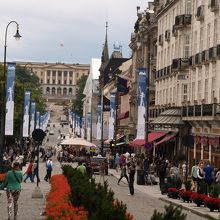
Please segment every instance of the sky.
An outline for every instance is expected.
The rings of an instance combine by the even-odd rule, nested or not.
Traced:
[[[92,58],[100,58],[105,37],[105,27],[106,19],[108,22],[108,41],[109,53],[112,53],[114,44],[117,46],[122,45],[123,57],[130,57],[131,51],[129,47],[130,37],[134,29],[134,24],[137,18],[136,7],[140,6],[142,10],[146,9],[148,0],[56,0],[1,0],[0,9],[1,7],[0,20],[0,61],[3,61],[4,51],[5,32],[7,24],[13,20],[19,23],[19,30],[22,37],[18,42],[13,37],[16,31],[16,24],[12,23],[8,28],[7,41],[7,61],[28,61],[51,62],[80,63],[89,64]]]

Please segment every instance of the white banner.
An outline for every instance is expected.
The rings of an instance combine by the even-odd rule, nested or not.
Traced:
[[[90,141],[91,133],[91,114],[89,111],[87,114],[87,140]]]
[[[30,136],[32,136],[32,132],[34,131],[35,125],[35,115],[36,103],[35,102],[31,102],[31,113],[30,128]]]
[[[111,93],[110,96],[110,109],[109,124],[109,131],[108,135],[109,133],[108,137],[109,141],[111,139],[113,139],[114,135],[114,131],[115,115],[115,101],[116,95],[115,93]]]
[[[101,105],[98,105],[97,108],[97,124],[96,122],[97,128],[97,134],[96,138],[97,140],[101,140]]]
[[[137,128],[137,132],[136,139],[145,139],[145,132],[146,134],[145,127],[145,123],[146,105],[146,101],[147,103],[146,96],[146,68],[141,68],[139,69],[138,86],[138,115]]]
[[[23,137],[29,137],[29,123],[30,115],[29,117],[30,105],[30,95],[31,95],[30,91],[25,91],[24,100],[24,108],[23,123]]]
[[[13,135],[14,121],[14,84],[15,76],[16,64],[14,63],[8,63],[8,67],[7,84],[6,101],[6,107],[5,124],[5,135]]]

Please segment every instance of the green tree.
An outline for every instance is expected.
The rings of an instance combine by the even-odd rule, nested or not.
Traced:
[[[77,86],[78,92],[76,96],[76,98],[73,102],[72,109],[75,113],[81,117],[82,117],[83,113],[83,101],[82,101],[85,96],[83,93],[83,92],[86,82],[88,76],[87,75],[83,75],[77,82]]]

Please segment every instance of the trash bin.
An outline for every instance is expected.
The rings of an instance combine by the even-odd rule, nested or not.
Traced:
[[[137,184],[140,185],[145,185],[144,171],[145,170],[137,170]]]

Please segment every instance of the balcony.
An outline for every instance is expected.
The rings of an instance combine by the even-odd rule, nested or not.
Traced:
[[[217,47],[217,52],[216,50],[217,56],[218,57],[220,57],[220,44],[218,44]]]
[[[215,47],[211,47],[213,48],[209,48],[208,52],[209,56],[209,60],[214,60],[217,56],[217,48]]]
[[[202,64],[203,63],[207,63],[209,60],[209,53],[208,52],[210,51],[205,51],[207,50],[203,51],[202,50],[201,59]]]
[[[220,114],[220,104],[214,103],[212,104],[205,104],[199,105],[187,106],[183,106],[182,109],[182,116],[184,119],[182,120],[189,120],[186,118],[199,117],[214,117],[219,114]]]
[[[180,29],[188,26],[191,25],[192,15],[190,14],[183,14],[185,15],[180,15],[176,16],[175,21],[175,27],[176,29]]]
[[[211,0],[210,8],[211,12],[215,12],[219,10],[219,5],[218,0]]]
[[[202,60],[201,57],[201,53],[197,53],[195,56],[195,65],[200,65]]]
[[[200,5],[197,9],[196,16],[196,20],[199,21],[203,21],[204,19],[204,5]]]
[[[171,65],[172,71],[178,71],[180,68],[180,60],[178,59],[173,59],[172,62],[172,67]]]
[[[189,66],[189,58],[180,58],[180,69],[183,70],[188,68]]]

